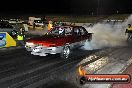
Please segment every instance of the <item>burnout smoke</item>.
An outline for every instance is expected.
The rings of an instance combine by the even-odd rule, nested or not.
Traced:
[[[93,38],[91,42],[86,42],[83,48],[84,49],[88,50],[99,49],[107,47],[110,47],[123,46],[126,44],[126,38],[127,36],[125,34],[125,30],[127,26],[128,23],[131,23],[132,19],[132,15],[129,17],[124,22],[120,22],[112,23],[114,22],[108,23],[98,23],[96,24],[92,27],[88,28],[87,26],[86,30],[87,28],[87,31],[94,33],[93,36]]]

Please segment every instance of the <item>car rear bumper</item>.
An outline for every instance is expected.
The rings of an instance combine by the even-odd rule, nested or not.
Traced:
[[[46,56],[46,55],[50,54],[54,54],[61,53],[61,52],[63,48],[64,47],[58,46],[60,47],[46,47],[42,46],[38,46],[33,48],[32,46],[29,50],[30,50],[32,55]]]

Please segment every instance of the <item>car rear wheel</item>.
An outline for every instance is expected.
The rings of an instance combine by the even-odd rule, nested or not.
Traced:
[[[62,51],[60,56],[62,57],[60,58],[67,59],[68,59],[70,55],[71,51],[69,46],[67,45],[65,46],[64,47]]]

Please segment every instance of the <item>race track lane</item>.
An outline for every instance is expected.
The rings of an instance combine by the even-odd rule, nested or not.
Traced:
[[[15,50],[3,52],[0,53],[0,88],[25,88],[23,87],[33,88],[33,87],[29,87],[34,84],[37,85],[36,86],[36,87],[43,84],[36,84],[38,81],[43,80],[45,81],[45,84],[54,76],[57,76],[58,72],[62,72],[60,75],[60,76],[63,75],[63,72],[66,71],[71,68],[75,66],[85,57],[93,53],[98,51],[99,50],[91,51],[83,50],[77,49],[79,50],[74,50],[72,51],[73,53],[70,60],[64,60],[60,58],[59,59],[59,55],[49,55],[45,57],[35,56],[31,55],[24,49],[17,49]],[[47,80],[48,78],[48,81]],[[35,86],[34,87],[35,88]]]

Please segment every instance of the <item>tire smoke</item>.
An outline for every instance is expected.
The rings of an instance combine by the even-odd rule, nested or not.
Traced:
[[[126,41],[127,35],[125,35],[125,30],[127,26],[128,23],[132,23],[132,15],[127,18],[129,19],[127,19],[123,22],[114,22],[116,23],[111,22],[107,23],[108,22],[104,23],[98,23],[96,24],[92,27],[88,27],[86,28],[88,32],[94,33],[93,36],[93,38],[91,42],[86,42],[83,48],[83,49],[87,50],[100,49],[107,47],[111,47],[124,46],[126,45]]]

